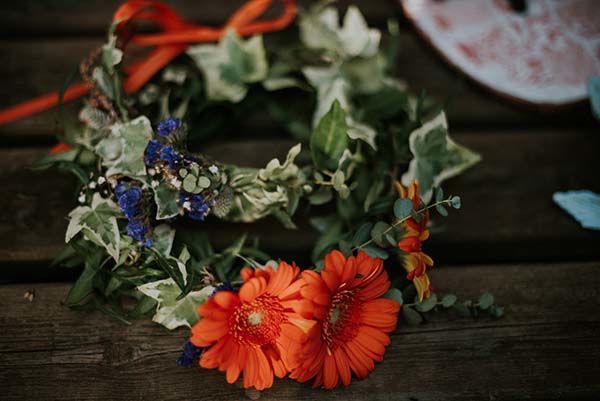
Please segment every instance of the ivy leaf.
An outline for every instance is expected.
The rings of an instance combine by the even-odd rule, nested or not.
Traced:
[[[70,221],[65,236],[65,242],[70,242],[77,234],[81,233],[88,239],[94,243],[106,249],[107,253],[118,263],[119,259],[120,241],[119,229],[117,223],[117,217],[121,215],[118,208],[115,203],[107,199],[102,198],[99,193],[95,193],[90,206],[80,206],[72,210],[69,214]]]
[[[153,131],[149,119],[143,115],[129,122],[114,124],[111,128],[111,132],[106,138],[99,142],[95,149],[97,154],[102,158],[103,165],[108,168],[106,175],[122,174],[133,178],[145,176],[146,174],[144,159],[144,153],[147,145],[153,135]]]
[[[75,305],[79,303],[93,291],[93,282],[100,268],[103,255],[101,252],[92,252],[86,256],[84,269],[75,283],[71,288],[65,300],[65,304],[70,305]]]
[[[347,146],[347,134],[346,115],[339,101],[335,100],[330,109],[321,119],[317,125],[310,138],[310,148],[313,160],[319,169],[323,170],[330,169],[335,169],[339,160]]]
[[[246,95],[248,89],[246,84],[261,81],[267,77],[268,67],[262,36],[254,36],[247,40],[240,39],[233,29],[229,29],[217,45],[201,45],[188,47],[187,53],[194,61],[204,74],[207,93],[207,98],[214,100],[227,100],[236,103],[242,100]]]
[[[179,192],[177,189],[165,182],[161,182],[154,190],[154,196],[157,207],[156,219],[159,220],[169,219],[178,215],[180,209],[178,201]]]
[[[418,180],[421,187],[424,202],[428,203],[432,196],[432,188],[438,186],[446,179],[457,175],[480,160],[480,156],[467,148],[457,144],[450,138],[447,132],[448,127],[445,115],[443,112],[436,117],[411,133],[409,139],[409,147],[414,157],[410,162],[408,170],[402,177],[402,183],[407,187],[414,179]]]
[[[160,253],[165,256],[170,255],[176,233],[174,229],[167,224],[160,224],[154,228],[152,233],[153,247],[155,249]]]
[[[411,216],[411,212],[413,211],[413,204],[410,199],[400,198],[395,201],[393,209],[395,217],[400,220],[405,218]]]
[[[192,327],[199,319],[197,312],[198,306],[205,302],[214,291],[214,287],[210,286],[205,287],[198,291],[194,291],[190,292],[180,299],[178,299],[182,291],[178,286],[173,279],[170,278],[141,285],[136,288],[143,294],[157,301],[157,308],[152,320],[162,325],[170,330],[183,326]]]
[[[174,257],[170,256],[163,256],[156,250],[151,247],[151,251],[161,269],[165,271],[183,292],[188,284],[188,278],[187,269],[185,263],[178,259]]]
[[[228,281],[228,277],[231,270],[236,259],[240,253],[246,241],[246,233],[240,237],[221,253],[222,258],[214,264],[215,271],[219,280],[224,281]]]

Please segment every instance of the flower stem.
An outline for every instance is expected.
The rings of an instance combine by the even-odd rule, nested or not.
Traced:
[[[416,211],[417,214],[421,214],[426,211],[437,206],[442,204],[451,205],[451,198],[439,201],[426,206]],[[399,225],[413,217],[410,215],[400,219],[399,219],[382,232],[382,236],[388,233]],[[371,239],[358,246],[354,247],[352,250],[360,249],[373,243],[372,237]]]

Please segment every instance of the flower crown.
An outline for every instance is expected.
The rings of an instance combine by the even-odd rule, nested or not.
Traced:
[[[106,44],[84,61],[81,70],[90,95],[79,115],[80,124],[66,127],[62,142],[41,164],[71,171],[80,179],[79,205],[70,212],[65,248],[55,263],[85,267],[66,299],[68,305],[90,304],[124,322],[155,309],[153,320],[169,329],[187,325],[193,331],[178,362],[185,367],[199,357],[200,367],[221,369],[231,384],[243,375],[243,387],[261,390],[272,386],[274,375],[329,388],[350,384],[351,374],[364,379],[382,358],[400,311],[409,324],[418,324],[435,308],[454,308],[469,315],[485,309],[495,318],[503,314],[487,293],[478,303],[459,303],[454,295],[436,296],[426,272],[434,263],[421,247],[429,236],[430,209],[445,217],[448,208],[460,209],[460,197],[445,197],[438,184],[479,161],[479,156],[450,139],[445,114],[426,97],[410,95],[404,83],[390,75],[395,59],[393,48],[380,50],[381,31],[368,27],[358,8],[349,7],[340,25],[338,10],[322,2],[299,14],[296,30],[271,35],[274,43],[265,46],[262,36],[238,37],[276,29],[252,21],[270,2],[251,1],[229,21],[232,28],[219,31],[218,44],[158,44],[158,54],[176,46],[181,57],[168,60],[161,73],[142,85],[139,75],[124,77],[124,71],[146,71],[138,67],[123,68],[123,43],[135,15],[177,16],[162,3],[130,1],[118,11]],[[312,225],[321,233],[311,255],[315,267],[302,270],[293,263],[273,259],[244,235],[224,250],[214,250],[202,224],[207,219],[251,223],[272,215],[287,229],[295,228],[294,217],[299,208],[310,213]],[[236,117],[246,119],[259,114],[272,119],[271,123],[297,141],[282,162],[274,158],[262,169],[223,163],[192,150],[230,129]],[[386,270],[402,266],[406,276],[392,272],[393,286]],[[161,41],[151,35],[137,39],[138,43]],[[201,35],[181,24],[182,34]],[[177,41],[168,31],[162,39]],[[390,36],[398,30],[390,22]]]

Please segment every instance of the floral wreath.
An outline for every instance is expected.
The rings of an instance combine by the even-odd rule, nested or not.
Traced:
[[[198,357],[200,366],[222,370],[231,384],[243,376],[243,387],[261,390],[271,387],[275,375],[330,388],[349,384],[352,376],[365,379],[383,357],[400,312],[408,324],[419,324],[435,309],[452,309],[461,315],[501,317],[503,310],[485,293],[476,303],[434,293],[427,272],[434,262],[421,248],[429,236],[430,209],[445,217],[449,208],[460,209],[460,197],[444,195],[439,183],[478,162],[479,156],[450,139],[444,113],[424,95],[412,96],[404,83],[389,74],[396,61],[393,46],[380,50],[381,31],[368,27],[357,7],[349,6],[340,25],[338,10],[325,1],[299,13],[297,27],[266,37],[266,47],[261,34],[281,30],[295,20],[295,1],[285,0],[282,15],[270,21],[258,20],[272,1],[250,0],[220,29],[189,24],[165,4],[152,1],[130,0],[117,10],[105,44],[81,63],[82,83],[0,113],[2,123],[89,93],[77,124],[66,124],[60,143],[39,164],[40,169],[52,166],[73,172],[80,179],[79,205],[70,212],[65,247],[54,263],[85,268],[64,302],[73,307],[93,307],[125,322],[154,310],[153,320],[169,329],[191,326],[191,335],[177,363],[187,367]],[[321,233],[311,255],[315,267],[304,269],[282,260],[275,261],[244,235],[222,251],[213,249],[201,222],[210,219],[250,223],[272,215],[287,229],[294,229],[294,214],[301,207],[311,214],[311,224]],[[298,142],[282,161],[274,159],[261,169],[226,164],[189,150],[226,131],[233,114],[244,120],[260,110]],[[127,45],[154,46],[150,53],[125,65]],[[134,28],[141,21],[156,24],[163,32],[141,35]],[[389,36],[397,34],[397,26],[390,21]],[[396,273],[400,265],[407,275]]]

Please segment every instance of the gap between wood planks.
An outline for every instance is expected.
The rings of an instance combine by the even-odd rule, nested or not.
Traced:
[[[494,293],[497,303],[506,307],[506,315],[499,320],[479,319],[456,319],[445,312],[436,313],[431,321],[418,327],[407,327],[402,321],[382,362],[366,381],[352,383],[350,388],[329,392],[311,389],[308,384],[299,384],[286,380],[277,382],[273,388],[260,396],[262,400],[396,400],[506,400],[597,399],[600,389],[597,379],[600,369],[600,289],[600,262],[559,264],[511,264],[500,267],[480,265],[433,269],[432,279],[439,293],[452,292],[462,297],[478,297],[482,290]],[[168,332],[145,318],[129,326],[99,313],[74,312],[60,305],[71,284],[0,285],[0,325],[4,328],[0,340],[0,386],[8,400],[28,400],[34,393],[37,399],[53,399],[59,391],[63,400],[180,399],[213,400],[217,393],[222,400],[244,400],[244,391],[238,387],[227,385],[222,374],[197,368],[185,369],[177,367],[174,363],[189,332],[184,329]],[[33,289],[36,295],[31,303],[23,298],[23,293]]]

